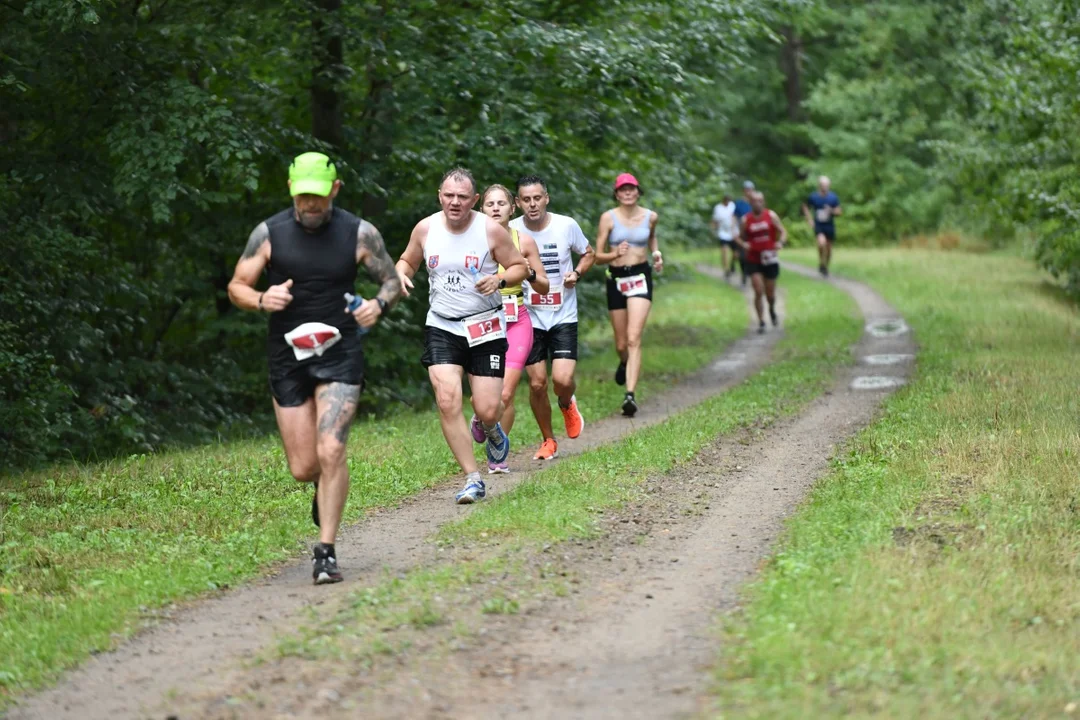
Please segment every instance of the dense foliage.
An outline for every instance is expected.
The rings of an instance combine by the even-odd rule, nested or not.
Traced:
[[[437,181],[455,163],[471,167],[481,182],[511,183],[525,171],[550,177],[553,210],[576,215],[588,232],[609,200],[609,180],[623,168],[641,172],[662,156],[676,166],[695,151],[681,130],[706,77],[735,59],[741,33],[753,26],[737,2],[689,0],[674,3],[501,0],[462,3],[331,0],[217,3],[158,0],[14,0],[0,4],[0,217],[4,236],[0,283],[0,469],[63,456],[82,458],[138,451],[266,426],[269,407],[263,350],[264,318],[235,311],[224,291],[250,228],[288,203],[283,177],[289,157],[319,146],[338,159],[347,185],[338,202],[375,222],[396,255],[416,220],[434,210]],[[419,301],[409,303],[369,337],[370,410],[392,401],[414,402],[426,395],[419,368]]]
[[[224,290],[250,228],[288,203],[282,176],[290,156],[318,147],[337,157],[347,185],[338,202],[375,222],[396,255],[416,220],[435,209],[435,183],[445,168],[464,163],[484,182],[508,183],[527,170],[550,177],[554,211],[575,215],[590,234],[610,196],[609,179],[624,169],[643,177],[648,204],[664,212],[663,237],[707,243],[708,208],[743,176],[755,178],[800,238],[807,233],[795,216],[817,173],[829,174],[846,205],[841,234],[846,242],[889,240],[950,224],[975,230],[996,241],[1032,235],[1038,260],[1080,293],[1075,77],[1080,69],[1080,13],[1074,0],[873,1],[767,0],[581,1],[292,0],[284,3],[145,0],[8,0],[0,4],[0,399],[0,470],[58,457],[86,458],[151,449],[267,427],[269,416],[263,349],[264,318],[237,312]],[[409,301],[369,337],[370,411],[394,402],[427,402],[418,358],[420,300]]]

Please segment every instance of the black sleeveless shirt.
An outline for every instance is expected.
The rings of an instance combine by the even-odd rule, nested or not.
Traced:
[[[271,255],[267,270],[269,284],[276,285],[292,279],[292,302],[283,310],[269,314],[268,352],[271,362],[296,363],[295,356],[284,338],[285,334],[305,322],[321,322],[338,328],[342,334],[342,340],[322,356],[327,359],[352,350],[357,343],[357,324],[351,314],[346,313],[345,293],[355,292],[357,239],[360,219],[353,214],[334,207],[329,221],[317,230],[308,232],[296,219],[294,208],[290,207],[266,220],[271,244]]]

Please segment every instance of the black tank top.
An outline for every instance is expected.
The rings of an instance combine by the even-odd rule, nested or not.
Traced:
[[[338,328],[342,334],[341,346],[350,346],[356,339],[357,325],[351,314],[345,313],[344,293],[355,292],[357,239],[360,218],[346,211],[334,207],[330,220],[316,231],[309,232],[295,219],[295,210],[291,207],[267,219],[271,248],[271,257],[267,269],[269,284],[276,285],[291,279],[293,300],[284,310],[270,314],[268,344],[271,356],[292,357],[292,352],[283,337],[287,333],[305,322],[321,322]]]

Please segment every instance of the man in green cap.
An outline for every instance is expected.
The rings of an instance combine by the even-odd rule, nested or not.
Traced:
[[[313,483],[312,519],[320,528],[319,541],[313,549],[313,577],[316,584],[341,582],[334,545],[349,487],[346,443],[363,381],[363,348],[358,329],[371,327],[401,295],[401,284],[379,231],[368,222],[332,204],[342,184],[331,159],[322,153],[309,152],[294,158],[289,170],[289,186],[294,205],[259,224],[253,231],[228,287],[229,297],[238,308],[269,314],[268,350],[270,385],[277,420],[291,474],[299,481]],[[382,287],[375,298],[358,303],[347,302],[346,293],[352,298],[360,262]],[[254,287],[265,269],[270,286],[263,292]]]

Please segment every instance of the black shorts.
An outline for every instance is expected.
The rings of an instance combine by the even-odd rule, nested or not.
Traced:
[[[316,386],[332,383],[363,386],[364,360],[362,343],[352,338],[344,338],[336,345],[329,349],[320,357],[314,357],[298,362],[289,347],[286,352],[271,352],[269,365],[270,371],[269,383],[272,395],[280,407],[298,407],[315,395]]]
[[[746,271],[747,275],[762,274],[765,279],[776,280],[780,273],[780,267],[779,263],[764,265],[757,263],[746,262]]]
[[[465,337],[431,326],[425,326],[425,348],[421,361],[425,369],[435,365],[456,365],[464,368],[467,374],[480,377],[503,377],[508,343],[505,338],[491,341],[470,348]]]
[[[635,296],[649,301],[653,300],[653,284],[652,269],[649,263],[641,263],[636,265],[620,267],[609,266],[607,276],[607,303],[609,311],[626,309],[628,298],[619,291],[616,284],[615,278],[622,278],[642,274],[646,275],[646,294]]]
[[[548,360],[565,359],[578,360],[578,324],[575,322],[556,325],[548,330],[543,330],[534,326],[533,335],[533,345],[525,365],[531,365],[544,362]]]
[[[815,226],[814,230],[815,236],[820,235],[824,235],[825,237],[830,243],[835,241],[835,226]]]
[[[720,238],[719,242],[721,246],[730,246],[734,245],[734,240],[732,239],[724,239]]]

